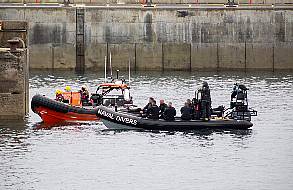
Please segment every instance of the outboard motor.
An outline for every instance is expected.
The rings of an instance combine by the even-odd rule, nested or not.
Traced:
[[[257,111],[249,109],[248,105],[247,92],[249,89],[244,85],[235,83],[233,89],[231,96],[230,109],[232,109],[232,111],[228,113],[228,117],[232,119],[239,120],[244,120],[251,121],[251,117],[253,116],[257,116]]]

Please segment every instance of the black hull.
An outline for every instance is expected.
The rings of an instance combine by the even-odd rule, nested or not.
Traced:
[[[112,129],[123,129],[124,126],[126,130],[127,129],[140,129],[149,130],[180,131],[195,130],[208,128],[215,129],[248,129],[254,125],[248,121],[226,120],[217,120],[203,121],[197,120],[185,121],[178,118],[175,121],[155,120],[143,118],[131,113],[123,112],[115,112],[114,110],[107,108],[103,106],[99,106],[97,110],[97,116],[101,118],[107,128]]]
[[[86,108],[71,106],[64,103],[60,102],[57,101],[41,95],[34,95],[31,102],[31,109],[35,112],[36,112],[36,108],[41,106],[57,112],[64,113],[72,112],[80,114],[94,114],[96,113],[96,109],[90,108]]]

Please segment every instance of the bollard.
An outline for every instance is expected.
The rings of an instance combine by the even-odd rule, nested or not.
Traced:
[[[20,40],[18,39],[10,39],[12,40],[8,40],[10,51],[11,52],[16,52],[19,44],[20,42]]]

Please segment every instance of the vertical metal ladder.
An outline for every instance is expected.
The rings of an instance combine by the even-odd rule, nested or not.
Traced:
[[[84,8],[77,8],[76,11],[76,69],[75,67],[76,72],[84,72],[85,66],[85,48],[84,25],[84,21],[85,13]]]

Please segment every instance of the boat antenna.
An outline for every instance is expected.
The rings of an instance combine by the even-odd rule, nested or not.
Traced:
[[[129,69],[129,74],[128,72],[129,77],[128,75],[129,79],[128,77],[129,83],[128,85],[130,85],[131,77],[130,73],[131,74],[130,60],[129,58],[129,65],[128,63]]]
[[[119,70],[116,70],[117,78],[118,80],[119,76]]]
[[[111,80],[113,75],[112,68],[112,56],[110,51],[110,63],[109,61],[110,65],[109,63],[110,68],[110,72]]]
[[[104,76],[105,78],[104,79],[106,84],[107,78],[107,56],[105,56],[105,60],[104,63],[105,61],[104,66]]]

